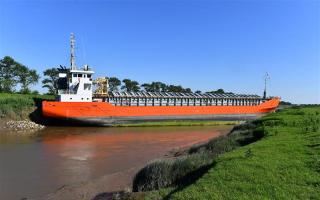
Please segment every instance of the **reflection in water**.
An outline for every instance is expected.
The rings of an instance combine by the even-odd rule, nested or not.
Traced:
[[[63,127],[50,127],[40,131],[38,137],[21,137],[0,134],[0,199],[18,199],[24,197],[36,197],[51,192],[64,185],[68,185],[90,180],[99,177],[103,175],[125,170],[135,166],[141,166],[151,160],[162,156],[170,150],[174,148],[182,147],[205,141],[228,131],[231,126],[213,126],[211,127],[165,127],[143,128],[101,128],[83,127],[79,128]]]

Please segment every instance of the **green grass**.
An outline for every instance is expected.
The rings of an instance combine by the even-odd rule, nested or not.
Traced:
[[[239,124],[243,121],[223,121],[195,120],[178,120],[176,121],[172,121],[146,122],[131,123],[125,124],[116,124],[112,126],[115,127],[153,127],[172,126],[208,126],[227,125],[234,125]]]
[[[131,196],[136,199],[320,199],[320,107],[315,107],[294,108],[286,109],[280,112],[272,114],[254,122],[257,127],[264,132],[264,137],[258,141],[238,148],[230,152],[222,154],[215,159],[215,164],[207,172],[192,183],[181,186],[173,186],[166,188],[143,193],[137,193]],[[205,147],[198,147],[203,150]]]
[[[191,183],[196,179],[204,174],[211,166],[215,164],[214,159],[219,155],[260,139],[265,135],[265,130],[250,122],[238,125],[234,127],[232,132],[227,136],[222,136],[215,138],[204,144],[192,146],[189,150],[180,153],[184,155],[172,160],[163,159],[149,164],[138,172],[134,178],[133,183],[133,192],[144,191],[148,191],[162,188],[170,186],[184,186],[189,183]]]
[[[41,95],[21,94],[16,94],[0,93],[0,119],[12,119],[16,120],[21,119],[27,119],[29,115],[36,107],[36,103],[34,99],[54,99],[54,97],[50,95]]]

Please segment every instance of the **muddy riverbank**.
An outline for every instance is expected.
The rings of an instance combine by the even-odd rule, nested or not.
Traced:
[[[0,134],[0,175],[1,179],[0,188],[0,199],[19,199],[23,198],[34,199],[89,199],[102,192],[112,192],[129,188],[132,181],[132,177],[139,169],[152,160],[168,156],[170,151],[174,149],[190,146],[194,144],[204,142],[211,138],[227,133],[233,126],[195,126],[193,127],[140,127],[122,128],[84,127],[79,128],[75,127],[49,127],[39,131],[32,136],[20,136],[8,134]]]
[[[45,126],[41,125],[29,120],[2,120],[0,123],[0,133],[18,134],[25,133],[31,133],[45,128]]]

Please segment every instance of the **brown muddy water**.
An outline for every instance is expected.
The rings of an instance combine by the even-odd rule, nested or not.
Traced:
[[[30,198],[40,197],[46,194],[54,192],[59,188],[65,185],[70,185],[88,181],[112,173],[124,171],[136,166],[141,166],[154,159],[162,157],[172,149],[190,146],[194,144],[203,142],[211,138],[227,133],[231,128],[231,126],[196,126],[192,127],[144,127],[118,128],[88,127],[49,127],[37,132],[34,136],[8,133],[0,133],[0,199],[9,200],[21,199],[25,197]]]

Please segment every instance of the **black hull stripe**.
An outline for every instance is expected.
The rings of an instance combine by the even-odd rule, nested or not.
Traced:
[[[176,116],[145,116],[123,117],[88,117],[66,118],[51,118],[50,121],[54,121],[59,123],[68,124],[82,125],[103,126],[110,126],[118,124],[134,123],[145,122],[167,121],[174,120],[224,120],[228,121],[237,120],[250,120],[258,118],[264,114],[234,114],[232,115],[198,115]]]

